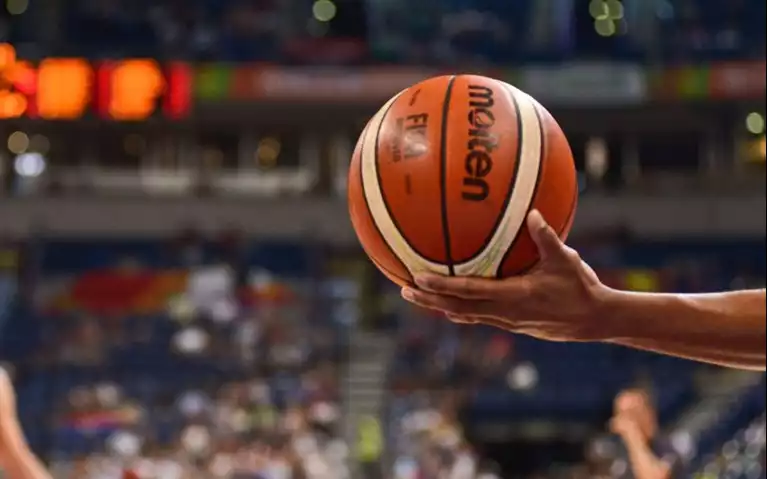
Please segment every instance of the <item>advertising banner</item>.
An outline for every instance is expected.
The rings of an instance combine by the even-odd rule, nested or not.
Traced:
[[[283,67],[267,66],[236,69],[231,83],[230,100],[247,101],[256,101],[260,100],[294,102],[359,102],[382,101],[417,82],[438,74],[440,72],[407,67],[397,68],[343,68]]]
[[[577,106],[583,104],[594,105],[617,106],[643,103],[647,98],[647,81],[645,69],[637,65],[608,63],[574,63],[562,65],[534,67],[523,69],[518,76],[519,83],[517,86],[545,104],[551,104],[559,106]]]
[[[734,62],[695,66],[686,66],[657,70],[652,76],[652,98],[659,101],[692,100],[746,100],[763,98],[765,94],[765,62],[756,61],[752,62]]]
[[[765,83],[767,79],[765,72],[767,61],[755,61],[751,62],[736,62],[711,65],[709,79],[710,95],[712,99],[757,99],[765,96]]]

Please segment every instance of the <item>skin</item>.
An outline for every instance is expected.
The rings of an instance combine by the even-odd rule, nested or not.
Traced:
[[[638,479],[669,479],[671,475],[671,469],[669,465],[654,454],[650,446],[650,442],[657,432],[657,419],[648,397],[644,392],[637,390],[628,390],[620,394],[616,399],[614,406],[614,415],[610,424],[611,431],[621,437],[628,453],[633,474]]]
[[[761,371],[765,371],[765,289],[709,294],[671,294],[637,293],[616,290],[603,285],[593,270],[572,249],[565,245],[537,211],[532,211],[528,218],[529,231],[538,248],[541,259],[537,267],[528,274],[501,280],[463,277],[447,277],[430,274],[420,274],[415,277],[416,288],[403,288],[402,294],[405,299],[422,307],[442,311],[454,322],[489,325],[513,332],[553,341],[606,342],[731,367]]]
[[[16,399],[13,386],[6,372],[0,368],[0,466],[11,479],[51,479],[50,475],[28,447],[19,423],[16,411]]]

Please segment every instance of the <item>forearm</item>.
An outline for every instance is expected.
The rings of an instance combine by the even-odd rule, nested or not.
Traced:
[[[12,456],[7,456],[2,459],[2,466],[10,478],[19,479],[51,479],[51,477],[44,467],[31,451],[26,450],[17,453]]]
[[[668,467],[656,457],[645,441],[639,438],[624,438],[624,442],[626,446],[629,456],[629,460],[633,474],[636,479],[668,479],[670,472]]]
[[[29,448],[25,441],[20,427],[16,424],[5,424],[4,430],[0,432],[2,439],[2,452],[0,455],[0,463],[5,471],[9,478],[18,479],[51,479],[51,477],[42,464]]]
[[[765,370],[765,289],[725,293],[689,295],[675,294],[653,294],[612,291],[606,295],[602,324],[609,342],[725,366],[759,370]]]

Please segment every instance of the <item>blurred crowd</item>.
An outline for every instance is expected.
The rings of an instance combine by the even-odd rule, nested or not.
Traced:
[[[50,461],[57,478],[102,479],[127,471],[138,479],[182,478],[343,479],[351,462],[365,460],[371,471],[388,470],[387,479],[508,479],[506,468],[478,439],[477,428],[538,421],[556,430],[563,424],[582,425],[583,464],[551,463],[549,450],[540,453],[536,467],[546,479],[631,478],[630,441],[649,444],[674,466],[703,476],[761,478],[764,471],[764,382],[731,394],[730,402],[699,414],[711,423],[703,432],[678,434],[668,427],[700,402],[695,377],[709,369],[690,362],[610,346],[548,343],[484,328],[460,326],[406,306],[385,284],[379,305],[383,324],[396,325],[396,354],[391,364],[381,423],[368,417],[373,437],[367,452],[349,442],[343,387],[350,329],[358,319],[351,304],[339,305],[336,298],[356,296],[347,283],[332,283],[320,269],[295,266],[319,254],[301,245],[257,246],[230,232],[211,242],[190,231],[169,242],[45,242],[27,248],[26,262],[36,263],[37,275],[21,285],[35,293],[12,305],[1,337],[3,356],[10,360],[18,388],[21,418],[32,446]],[[763,243],[704,244],[635,242],[623,234],[586,237],[585,256],[610,284],[639,291],[697,291],[764,286]]]
[[[22,419],[32,445],[52,460],[55,478],[94,479],[119,477],[118,471],[129,471],[140,479],[237,478],[334,479],[345,477],[347,447],[339,437],[342,411],[339,380],[345,357],[345,327],[331,314],[321,314],[301,282],[288,284],[261,271],[242,271],[243,263],[233,263],[219,245],[206,251],[188,236],[158,254],[167,258],[164,267],[133,257],[117,258],[115,266],[66,275],[51,275],[37,285],[35,312],[28,311],[30,324],[10,324],[3,339],[29,345],[15,368]],[[237,270],[246,277],[238,280]]]
[[[306,63],[413,62],[423,63],[450,62],[477,63],[528,60],[558,60],[581,54],[630,58],[682,60],[739,57],[758,57],[764,53],[765,31],[760,19],[765,17],[765,4],[758,0],[734,0],[722,3],[699,0],[662,0],[647,2],[594,1],[590,4],[569,0],[530,0],[511,2],[500,0],[406,2],[398,0],[318,0],[279,0],[173,1],[78,0],[59,5],[32,1],[23,13],[4,19],[0,34],[18,46],[23,55],[32,58],[44,54],[104,57],[145,56],[226,61],[273,61]],[[49,28],[37,28],[43,21]]]
[[[529,421],[542,421],[550,425],[582,422],[590,425],[591,437],[583,451],[584,463],[575,467],[545,459],[540,466],[544,478],[581,479],[641,477],[632,471],[632,450],[646,443],[668,469],[670,477],[764,478],[765,471],[763,431],[757,418],[764,410],[764,382],[739,392],[723,407],[732,414],[721,414],[718,409],[699,415],[711,418],[706,433],[672,429],[681,412],[694,410],[700,398],[694,378],[708,369],[690,362],[611,347],[546,343],[523,337],[513,337],[495,330],[449,324],[423,312],[399,309],[393,314],[404,319],[399,324],[398,352],[390,378],[389,445],[394,458],[393,475],[396,479],[415,479],[440,477],[490,479],[502,477],[500,468],[464,430],[472,421],[497,426],[507,423],[512,430]],[[717,254],[715,249],[692,258],[693,247],[670,248],[662,260],[657,246],[622,251],[617,242],[595,242],[583,252],[604,279],[619,287],[637,291],[710,291],[731,287],[764,287],[764,272],[752,263]],[[599,430],[609,409],[613,410],[613,418]],[[730,394],[722,387],[718,394]]]
[[[342,387],[353,308],[339,306],[334,298],[355,296],[351,291],[295,264],[320,254],[300,245],[268,247],[249,244],[232,231],[208,241],[190,229],[169,242],[43,242],[26,246],[24,262],[38,271],[20,284],[28,302],[6,305],[10,313],[2,333],[3,355],[13,362],[22,419],[31,444],[51,461],[58,478],[113,478],[116,471],[131,471],[140,479],[236,477],[342,479],[358,445],[346,443]],[[720,471],[742,471],[748,479],[764,472],[763,381],[719,408],[735,415],[715,415],[714,434],[695,433],[702,441],[670,439],[667,426],[697,403],[695,376],[702,368],[690,362],[607,346],[553,344],[476,327],[459,326],[405,306],[394,289],[379,305],[385,324],[396,324],[397,353],[390,369],[386,408],[381,425],[385,446],[382,452],[374,447],[371,462],[387,460],[394,479],[505,479],[500,465],[489,457],[473,431],[475,424],[513,424],[531,420],[554,425],[579,421],[588,426],[585,463],[575,469],[566,464],[552,464],[545,478],[632,477],[625,439],[632,423],[646,440],[679,458],[678,464],[711,477],[731,477]],[[581,237],[583,254],[605,280],[616,286],[641,291],[703,291],[764,285],[763,243],[703,244],[637,242],[622,230]],[[652,388],[652,399],[630,402],[643,420],[626,419],[620,400],[640,382]],[[697,451],[690,442],[707,443]]]
[[[710,458],[699,475],[700,479],[711,479],[725,477],[763,478],[765,474],[766,453],[765,446],[765,416],[763,415],[739,431],[729,440]]]
[[[319,264],[330,256],[321,251],[304,258],[309,244],[282,245],[260,252],[233,231],[209,242],[190,230],[173,241],[119,242],[79,241],[26,245],[23,271],[18,286],[0,257],[0,349],[18,387],[21,418],[32,447],[51,462],[56,479],[214,479],[344,479],[356,445],[346,443],[343,383],[350,330],[360,315],[359,306],[338,298],[355,297],[361,281],[334,284]],[[764,0],[655,0],[651,1],[501,0],[74,0],[67,2],[8,1],[0,19],[0,42],[11,41],[23,58],[72,55],[98,58],[149,57],[228,62],[254,61],[290,64],[514,64],[582,58],[692,62],[765,56]],[[738,414],[710,414],[712,432],[702,432],[699,450],[666,434],[671,422],[698,402],[695,378],[701,367],[688,362],[605,346],[550,344],[486,329],[457,326],[403,306],[395,291],[383,295],[384,324],[396,324],[397,353],[391,365],[380,431],[386,447],[373,444],[369,471],[390,470],[392,479],[509,479],[476,439],[472,424],[504,425],[531,419],[554,425],[576,421],[586,425],[584,464],[541,467],[546,479],[632,478],[630,441],[651,445],[680,477],[762,479],[765,472],[764,382],[718,409]],[[607,284],[629,290],[697,292],[764,286],[764,241],[721,244],[631,242],[623,230],[582,239],[578,248]],[[653,392],[635,390],[639,379]]]

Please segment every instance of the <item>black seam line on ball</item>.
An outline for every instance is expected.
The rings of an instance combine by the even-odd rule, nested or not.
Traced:
[[[447,174],[447,163],[448,157],[447,144],[448,138],[447,134],[450,103],[454,84],[457,76],[450,76],[446,89],[445,96],[443,103],[440,133],[441,137],[440,152],[440,197],[445,255],[449,276],[455,276],[454,265],[452,254],[447,202],[447,186],[446,182]]]

